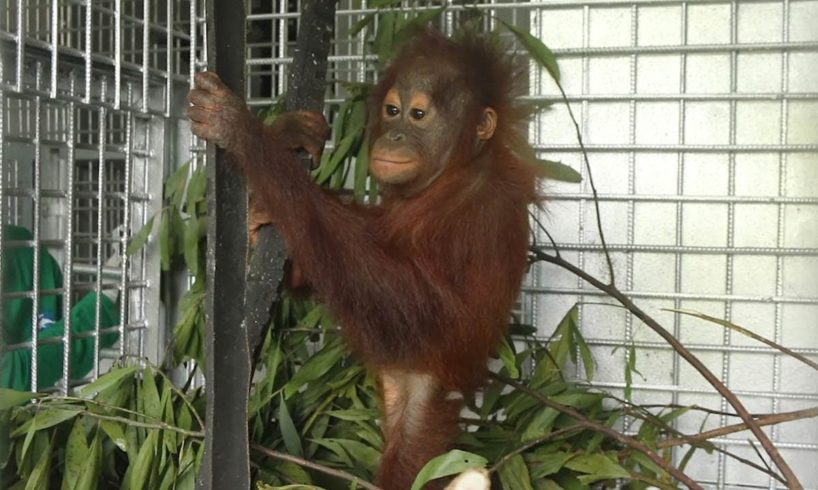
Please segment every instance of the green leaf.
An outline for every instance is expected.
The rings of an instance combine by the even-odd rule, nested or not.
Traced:
[[[559,415],[559,412],[551,408],[546,408],[537,412],[526,427],[526,428],[521,437],[522,442],[530,441],[541,437],[551,432],[554,422]]]
[[[175,481],[177,478],[177,468],[172,459],[169,459],[163,467],[161,474],[161,479],[159,484],[157,490],[172,490],[175,485]]]
[[[176,423],[173,404],[173,398],[169,380],[164,379],[161,399],[160,404],[162,408],[162,421],[167,424],[173,426],[178,426]],[[178,434],[174,431],[164,431],[162,439],[168,454],[176,454],[178,449]]]
[[[353,134],[343,138],[333,151],[328,161],[323,164],[320,168],[315,181],[319,184],[324,184],[338,169],[340,164],[350,151],[353,145],[360,135],[356,134]]]
[[[191,162],[189,161],[182,165],[174,172],[169,176],[165,182],[164,191],[165,192],[164,199],[171,201],[173,206],[177,208],[181,207],[182,200],[191,166]]]
[[[9,409],[10,408],[28,403],[33,399],[40,398],[46,395],[31,392],[14,390],[5,388],[0,388],[0,411]]]
[[[579,477],[580,481],[587,484],[595,481],[620,478],[630,478],[630,473],[606,455],[597,453],[595,454],[581,454],[567,462],[565,466],[568,468],[578,472],[588,474]]]
[[[354,464],[349,454],[342,445],[337,442],[337,440],[329,438],[318,438],[314,439],[311,439],[311,441],[331,451],[345,467],[352,467]]]
[[[378,26],[374,40],[373,51],[377,54],[380,65],[385,66],[391,58],[394,52],[394,38],[396,30],[397,16],[397,12],[385,12],[380,15]]]
[[[378,416],[378,412],[374,409],[367,408],[365,409],[354,409],[336,410],[329,411],[325,413],[332,417],[347,421],[370,421],[376,419]]]
[[[286,402],[282,396],[280,399],[278,412],[279,426],[285,445],[289,454],[300,456],[304,455],[300,436],[290,415]]]
[[[130,490],[140,490],[146,488],[152,472],[152,467],[155,453],[158,451],[158,435],[160,433],[156,430],[150,430],[148,436],[140,448],[136,459],[134,463],[130,477]]]
[[[206,233],[207,223],[206,218],[191,218],[188,222],[184,232],[184,256],[186,265],[191,272],[198,277],[203,271],[203,264],[200,263],[199,251],[199,241],[203,234]]]
[[[520,373],[516,363],[516,355],[510,342],[507,336],[502,339],[501,345],[500,344],[498,353],[509,375],[513,379],[519,379]]]
[[[98,482],[101,471],[102,445],[98,432],[91,445],[87,460],[85,461],[78,481],[75,490],[95,490],[99,488]]]
[[[380,452],[360,441],[351,439],[332,439],[338,444],[349,454],[356,466],[362,467],[371,472],[376,470],[380,460]]]
[[[284,388],[283,394],[285,399],[288,399],[301,388],[304,384],[317,379],[324,374],[341,359],[344,354],[344,346],[338,341],[327,345],[308,360],[294,375]]]
[[[280,486],[273,486],[269,485],[259,482],[258,485],[257,490],[325,490],[324,488],[312,485],[300,484],[296,484]]]
[[[159,242],[161,265],[163,271],[170,271],[174,246],[173,246],[171,230],[171,212],[175,212],[165,208],[162,213],[162,218],[160,223],[159,236]]]
[[[575,324],[574,337],[578,347],[585,371],[587,381],[592,381],[593,379],[596,364],[592,353],[577,324]]]
[[[170,220],[168,241],[165,245],[169,250],[171,255],[184,254],[184,231],[186,227],[186,223],[177,208],[172,208],[169,212]]]
[[[137,372],[137,367],[133,366],[125,367],[113,368],[107,373],[99,377],[98,379],[82,388],[80,391],[83,396],[89,397],[96,393],[101,393],[115,387],[126,378],[131,377]]]
[[[499,467],[499,476],[504,488],[518,490],[533,490],[531,478],[528,468],[522,456],[518,454],[513,457]]]
[[[633,373],[641,375],[636,366],[637,358],[637,353],[635,344],[631,343],[628,347],[625,369],[625,390],[624,388],[625,399],[629,401],[632,399],[632,387]]]
[[[538,168],[538,172],[540,176],[549,179],[572,183],[578,183],[582,182],[582,178],[581,174],[569,166],[560,162],[542,159],[536,159],[534,162]]]
[[[387,7],[392,7],[398,5],[400,2],[400,0],[371,0],[368,4],[369,8],[381,9]]]
[[[145,414],[152,419],[159,420],[162,414],[161,407],[160,398],[153,371],[150,366],[147,366],[143,372],[142,389],[142,397],[144,405]]]
[[[647,470],[652,472],[656,475],[662,476],[666,476],[667,472],[646,455],[643,453],[635,451],[630,454],[629,459],[637,463],[641,466],[643,470]],[[684,469],[682,465],[680,465],[680,469]],[[691,446],[691,450],[696,448],[692,447]]]
[[[132,236],[129,244],[126,250],[126,254],[130,256],[140,250],[146,243],[152,231],[155,218],[153,215],[142,228],[137,233]]]
[[[44,453],[40,455],[40,458],[31,473],[26,480],[25,490],[48,490],[50,478],[53,440],[49,440]]]
[[[366,27],[371,24],[375,17],[375,12],[366,15],[360,19],[354,24],[351,27],[349,33],[349,37],[353,37],[357,35],[360,31]]]
[[[321,490],[320,487],[316,487],[308,484],[312,483],[312,480],[308,472],[304,470],[301,466],[285,461],[276,462],[275,469],[284,477],[285,481],[299,482],[299,484],[282,487],[258,487],[261,488],[271,488],[282,489],[286,488],[301,489],[316,489]]]
[[[187,193],[187,206],[186,211],[191,215],[195,215],[196,204],[199,202],[204,201],[206,197],[207,181],[207,174],[204,165],[192,173],[188,184]]]
[[[556,82],[560,82],[560,73],[556,58],[552,51],[539,39],[534,36],[529,32],[506,22],[499,20],[505,27],[513,33],[534,60],[548,71],[551,76]]]
[[[558,473],[564,467],[567,462],[576,456],[574,453],[563,451],[556,451],[556,452],[544,454],[534,454],[530,456],[532,465],[531,477],[538,480],[546,476]]]
[[[89,451],[86,439],[86,433],[82,419],[79,419],[74,422],[73,427],[69,435],[66,446],[64,469],[64,473],[61,490],[74,490],[83,468],[88,459]]]
[[[399,46],[410,38],[414,34],[416,30],[425,26],[439,17],[447,9],[446,4],[438,8],[424,11],[423,11],[415,17],[411,19],[396,31],[393,42],[395,46]]]
[[[37,431],[49,428],[71,419],[81,413],[82,409],[78,407],[63,406],[65,407],[48,407],[35,413],[34,417],[30,423],[22,425],[12,432],[12,437],[17,437],[30,430]]]
[[[127,439],[120,423],[106,420],[100,422],[100,427],[114,444],[122,451],[127,451]]]
[[[481,467],[485,467],[487,460],[482,456],[472,453],[459,450],[452,450],[429,461],[421,470],[418,474],[410,490],[420,490],[428,482],[434,479],[456,474],[460,473],[470,468]],[[506,487],[513,488],[517,489],[517,487]]]
[[[191,412],[187,404],[182,403],[178,410],[177,419],[177,423],[178,427],[184,430],[191,430],[193,425],[192,416]]]

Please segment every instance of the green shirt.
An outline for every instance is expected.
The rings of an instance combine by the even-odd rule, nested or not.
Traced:
[[[3,279],[3,293],[33,291],[33,247],[6,247],[2,252],[4,270]],[[33,300],[28,298],[3,299],[3,346],[31,340],[31,332]],[[32,353],[29,348],[4,351],[0,365],[0,387],[28,391],[31,387],[31,369]],[[62,316],[62,295],[40,295],[38,318],[38,338],[62,337],[64,332],[64,320]],[[38,346],[38,388],[45,388],[54,385],[63,375],[63,343],[57,343]],[[82,379],[94,365],[94,337],[80,339],[72,337],[70,353],[70,379]],[[77,333],[94,330],[96,322],[96,294],[92,292],[84,296],[71,310],[71,333]],[[63,279],[60,266],[45,248],[40,248],[40,290],[58,289],[62,287]],[[118,305],[102,294],[99,323],[101,329],[119,324]],[[24,228],[12,225],[3,225],[4,240],[33,240],[32,234]],[[102,335],[100,339],[100,347],[109,347],[119,338],[116,332]]]

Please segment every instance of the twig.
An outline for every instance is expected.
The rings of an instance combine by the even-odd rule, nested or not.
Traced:
[[[741,402],[729,388],[719,379],[692,353],[677,339],[648,314],[642,310],[613,284],[606,284],[590,274],[558,256],[548,254],[540,250],[531,251],[541,260],[557,265],[573,273],[587,282],[617,300],[633,314],[651,328],[673,347],[675,351],[691,365],[727,400],[758,440],[766,452],[782,473],[790,490],[802,490],[803,486],[794,473],[775,447],[769,438],[761,429]]]
[[[740,333],[755,340],[774,348],[791,357],[807,365],[818,371],[818,363],[811,360],[800,354],[795,352],[790,349],[740,326],[728,321],[707,315],[696,311],[681,309],[666,308],[662,310],[691,316],[717,324]]]
[[[740,423],[722,427],[696,434],[676,437],[663,440],[657,443],[657,449],[668,448],[686,444],[694,444],[703,442],[718,437],[746,430],[748,430],[748,425],[744,423]],[[758,417],[755,421],[760,426],[764,426],[775,425],[786,422],[811,418],[818,417],[818,407],[813,407],[807,409],[776,414],[771,414]]]
[[[489,377],[500,381],[535,398],[544,405],[572,417],[581,426],[604,434],[620,443],[644,454],[666,472],[691,489],[701,490],[702,487],[647,446],[634,438],[623,434],[609,427],[591,420],[572,407],[555,402],[525,385],[509,378],[493,372],[489,372]]]
[[[85,410],[79,411],[87,416],[101,420],[104,420],[122,423],[126,425],[148,429],[152,429],[175,432],[186,436],[200,439],[204,437],[204,431],[192,431],[173,426],[164,422],[154,423],[139,422],[135,420],[117,416],[111,416],[99,414]]]
[[[594,181],[587,152],[583,141],[580,127],[576,119],[567,97],[560,82],[555,79],[555,82],[560,92],[576,131],[576,135],[588,176],[588,180],[593,196],[593,203],[595,208],[597,229],[606,260],[608,268],[610,280],[609,285],[615,285],[615,277],[613,265],[602,225],[598,193]]]
[[[383,489],[363,480],[359,477],[344,471],[328,467],[302,458],[277,451],[265,447],[258,444],[251,444],[251,448],[271,458],[290,462],[300,466],[312,469],[328,475],[333,476],[348,481],[368,490],[383,490]]]
[[[155,369],[165,381],[167,385],[173,391],[181,398],[183,402],[188,408],[193,415],[199,425],[200,428],[204,428],[205,426],[204,422],[190,400],[189,400],[187,395],[177,388],[171,379],[160,369]]]
[[[554,238],[535,213],[529,212],[530,217],[538,226],[541,231],[544,232],[551,244],[557,256],[560,256],[560,251],[558,246]],[[536,237],[536,233],[532,235]]]

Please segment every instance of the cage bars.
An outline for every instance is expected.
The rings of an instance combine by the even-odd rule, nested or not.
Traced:
[[[70,387],[70,373],[71,343],[72,335],[71,300],[73,296],[73,272],[74,242],[70,233],[66,233],[63,245],[64,249],[64,257],[63,274],[64,278],[63,295],[67,300],[63,302],[64,329],[63,334],[63,376],[60,391],[62,395],[68,396]],[[67,125],[67,162],[73,163],[75,158],[76,101],[75,103],[76,78],[73,72],[69,76],[69,95]],[[75,165],[69,163],[66,170],[66,230],[73,230],[74,223],[75,175]]]
[[[171,113],[171,95],[187,77],[188,34],[178,31],[187,21],[185,14],[174,18],[172,5],[166,20],[152,14],[154,4],[145,0],[108,0],[101,2],[82,0],[29,2],[16,0],[0,7],[0,49],[4,50],[0,72],[0,150],[3,184],[0,188],[0,209],[5,223],[22,224],[36,235],[32,240],[8,242],[8,235],[0,237],[4,251],[14,248],[35,250],[35,261],[41,261],[40,254],[52,253],[64,280],[61,287],[44,289],[37,270],[35,287],[29,291],[12,291],[0,283],[3,301],[23,300],[37,303],[25,331],[31,340],[7,342],[2,352],[27,351],[33,356],[28,374],[34,389],[69,394],[73,384],[86,382],[106,369],[105,359],[146,354],[156,362],[165,347],[144,344],[159,326],[158,288],[147,289],[159,280],[158,262],[143,252],[131,259],[124,256],[129,237],[149,219],[148,210],[160,208],[162,166],[174,164],[166,159],[171,153],[162,149],[172,141],[155,135],[174,133],[178,119],[166,119]],[[71,308],[85,292],[110,294],[120,292],[118,311],[121,323],[107,328],[99,324],[100,298],[93,304],[95,323],[89,332],[73,333]],[[41,337],[34,318],[45,297],[61,295],[64,303],[57,313],[63,319],[65,329],[57,337]],[[82,338],[96,346],[91,374],[83,379],[71,379],[71,345]],[[64,376],[54,388],[39,383],[45,363],[58,363]],[[120,339],[117,348],[100,350],[100,335],[117,331]],[[63,359],[46,359],[40,346],[59,344]],[[117,267],[105,266],[106,258],[113,253],[121,257]],[[42,262],[30,265],[42,271]],[[114,227],[123,231],[114,237]]]

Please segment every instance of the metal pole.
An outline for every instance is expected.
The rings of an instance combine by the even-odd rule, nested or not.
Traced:
[[[280,289],[286,255],[284,241],[271,225],[259,230],[259,241],[249,266],[245,270],[247,249],[246,230],[246,195],[242,179],[225,164],[223,152],[209,144],[207,158],[209,185],[208,203],[209,215],[207,266],[207,357],[206,361],[207,395],[205,454],[198,482],[199,490],[245,489],[250,487],[248,429],[247,425],[248,391],[251,374],[251,356],[271,321],[271,311]],[[289,80],[287,109],[322,110],[329,48],[334,29],[335,0],[304,2],[295,54]],[[217,72],[228,87],[241,97],[244,92],[245,17],[243,2],[232,3],[207,0],[207,15],[210,20],[208,40],[208,66]],[[238,294],[244,295],[244,304],[232,300]],[[247,270],[246,285],[243,277],[234,271]],[[305,164],[309,169],[309,157],[304,157]]]
[[[228,166],[223,151],[208,143],[207,160],[209,213],[207,243],[206,367],[207,394],[205,452],[197,486],[200,490],[250,489],[249,448],[247,418],[248,390],[250,379],[250,355],[246,331],[241,324],[244,316],[241,302],[235,299],[244,295],[244,276],[235,272],[245,270],[247,249],[246,201],[245,186],[239,173]],[[241,97],[244,93],[245,13],[243,1],[233,2],[207,0],[206,13],[208,20],[207,51],[209,68],[216,71],[228,87]]]

